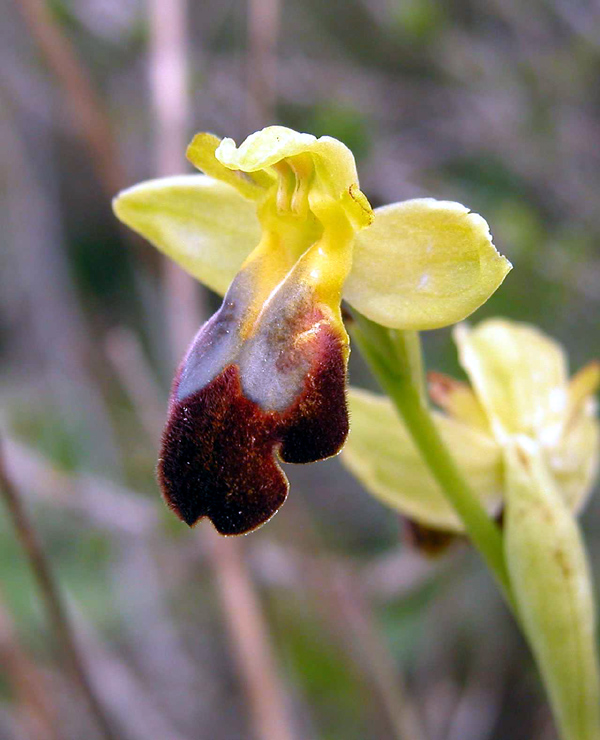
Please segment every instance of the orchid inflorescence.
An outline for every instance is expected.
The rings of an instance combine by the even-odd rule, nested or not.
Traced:
[[[188,526],[208,517],[222,535],[247,533],[265,523],[283,504],[289,488],[280,463],[309,463],[337,454],[369,492],[422,527],[469,535],[497,579],[537,658],[563,740],[600,739],[600,682],[595,645],[595,612],[588,564],[576,516],[591,491],[598,467],[599,428],[593,396],[600,382],[600,366],[593,362],[568,381],[566,355],[560,346],[533,326],[497,319],[454,328],[459,357],[472,385],[435,373],[429,376],[429,397],[439,408],[431,411],[422,376],[417,332],[460,323],[492,295],[512,267],[494,248],[486,221],[460,204],[426,198],[405,201],[373,209],[360,189],[353,155],[341,142],[273,125],[248,137],[238,148],[232,140],[199,133],[188,148],[188,159],[206,174],[162,178],[137,185],[119,194],[113,203],[116,215],[205,285],[225,297],[219,310],[199,329],[179,367],[173,383],[158,465],[158,480],[167,504]],[[357,389],[346,390],[349,341],[340,310],[343,297],[355,316],[354,337],[389,398]],[[437,450],[445,461],[438,463],[428,451]]]

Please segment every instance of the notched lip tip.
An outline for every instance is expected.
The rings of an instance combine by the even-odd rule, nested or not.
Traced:
[[[179,507],[170,497],[165,490],[159,475],[159,486],[163,500],[168,508],[180,521],[191,529],[195,527],[200,520],[207,516],[204,514],[197,516],[186,516]]]
[[[186,516],[178,507],[167,500],[167,504],[170,510],[185,524],[191,529],[195,527],[201,519],[205,518],[207,515]]]
[[[237,531],[230,531],[228,530],[224,531],[216,526],[213,521],[212,523],[213,528],[218,535],[225,538],[233,538],[237,537],[246,536],[252,533],[258,529],[261,525],[255,527]]]
[[[230,537],[236,537],[245,536],[250,534],[256,531],[262,527],[269,520],[265,520],[265,521],[258,524],[241,529],[233,531],[231,529],[221,528],[217,525],[214,521],[210,520],[213,527],[217,533],[221,536],[229,538]]]
[[[210,516],[206,516],[210,521],[214,529],[220,536],[227,537],[233,537],[246,536],[252,534],[262,528],[276,516],[282,508],[284,502],[279,507],[266,518],[258,523],[249,526],[245,528],[234,531],[230,529],[224,531],[214,522]]]

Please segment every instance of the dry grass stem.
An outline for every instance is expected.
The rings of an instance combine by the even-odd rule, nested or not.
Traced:
[[[0,440],[0,492],[18,539],[28,560],[45,609],[63,655],[78,686],[88,705],[105,740],[115,740],[118,736],[113,730],[111,723],[96,695],[95,689],[90,680],[85,662],[80,650],[68,613],[43,548],[19,494],[8,475],[4,458],[2,444]]]

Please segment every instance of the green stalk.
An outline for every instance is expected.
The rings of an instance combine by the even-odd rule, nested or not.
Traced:
[[[351,334],[380,384],[395,405],[431,473],[460,518],[469,536],[495,577],[508,604],[515,610],[504,556],[501,532],[498,527],[491,519],[452,458],[435,424],[427,402],[420,339],[417,332],[386,329],[354,311],[355,322],[350,327]]]

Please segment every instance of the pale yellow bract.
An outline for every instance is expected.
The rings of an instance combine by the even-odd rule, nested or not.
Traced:
[[[579,527],[565,499],[564,494],[549,471],[544,454],[526,436],[510,441],[505,451],[506,465],[506,503],[504,521],[504,551],[512,588],[522,626],[535,655],[551,700],[561,740],[594,740],[600,737],[600,675],[597,656],[595,606],[591,574]]]

